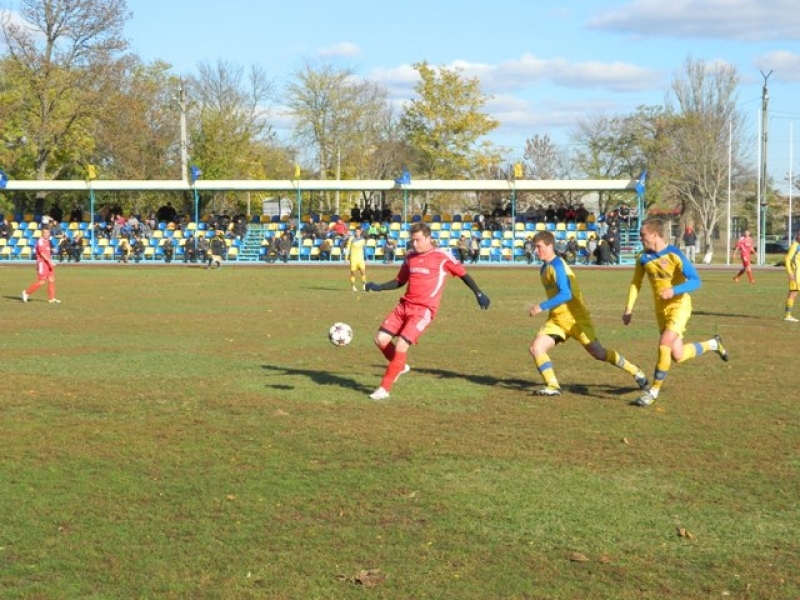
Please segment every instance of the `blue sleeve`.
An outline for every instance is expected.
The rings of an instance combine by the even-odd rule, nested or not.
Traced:
[[[673,290],[676,295],[693,292],[701,287],[701,280],[694,266],[677,247],[672,246],[672,252],[681,260],[681,269],[686,279],[686,281],[674,287]]]
[[[549,310],[555,307],[568,302],[572,299],[572,292],[568,276],[563,262],[560,258],[556,258],[545,268],[552,268],[555,275],[556,285],[558,292],[546,301],[540,304],[541,310]]]

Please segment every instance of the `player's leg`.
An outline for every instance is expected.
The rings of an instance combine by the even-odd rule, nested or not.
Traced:
[[[51,273],[47,279],[48,287],[48,298],[50,303],[61,303],[56,299],[55,290],[55,276]]]
[[[752,268],[751,263],[748,259],[745,269],[748,279],[750,283],[755,283],[753,274],[752,272]]]
[[[529,351],[539,372],[545,382],[545,387],[533,392],[538,395],[560,395],[560,386],[555,375],[552,363],[548,353],[555,347],[557,340],[553,335],[540,331],[536,336],[530,345]]]
[[[613,349],[605,348],[598,340],[594,340],[589,343],[583,345],[584,349],[593,357],[598,360],[608,363],[620,369],[633,376],[640,389],[645,390],[649,390],[649,381],[643,371],[636,365],[630,362],[623,356]]]
[[[357,269],[351,267],[350,272],[349,280],[350,282],[352,291],[357,291],[357,289],[355,285]]]
[[[366,266],[362,263],[360,270],[361,280],[362,290],[366,292]]]
[[[798,291],[790,288],[785,301],[785,308],[784,319],[785,321],[796,322],[798,321],[792,314],[793,309]],[[795,283],[796,286],[796,282],[791,282]]]

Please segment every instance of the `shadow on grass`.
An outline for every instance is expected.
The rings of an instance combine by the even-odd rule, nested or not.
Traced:
[[[753,315],[733,313],[726,313],[710,311],[697,310],[693,310],[692,314],[696,316],[710,316],[723,318],[744,319],[762,319],[765,317],[758,315]]]
[[[283,377],[287,376],[304,377],[319,385],[326,386],[334,386],[371,393],[374,389],[360,384],[353,378],[340,376],[326,371],[307,369],[300,369],[276,366],[274,365],[262,365],[262,369],[269,373]],[[295,386],[283,382],[279,384],[267,384],[266,387],[273,389],[287,390],[294,389]]]
[[[412,368],[412,373],[434,377],[443,380],[464,380],[479,386],[515,391],[531,393],[541,385],[532,381],[514,378],[500,378],[487,375],[478,375],[439,369]],[[370,393],[374,390],[374,386],[368,387],[358,383],[355,379],[334,374],[327,371],[300,369],[270,365],[262,365],[262,369],[275,375],[301,377],[323,386],[333,386]],[[618,386],[603,384],[570,383],[561,385],[564,395],[573,395],[605,400],[641,391],[635,386]],[[281,383],[267,384],[266,387],[278,390],[291,390],[296,387],[283,381]]]

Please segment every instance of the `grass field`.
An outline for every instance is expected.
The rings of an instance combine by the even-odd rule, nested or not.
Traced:
[[[2,431],[0,454],[0,598],[15,599],[189,598],[194,599],[356,599],[589,599],[800,598],[800,327],[781,321],[787,280],[781,268],[759,269],[757,285],[733,284],[731,270],[703,270],[687,341],[721,335],[732,357],[726,364],[712,353],[672,369],[657,404],[645,409],[628,406],[638,391],[626,374],[591,359],[573,341],[551,353],[565,396],[536,398],[530,392],[540,381],[526,350],[543,317],[528,318],[529,304],[543,296],[536,269],[474,268],[472,274],[493,302],[483,313],[461,281],[450,280],[441,311],[431,329],[408,355],[413,370],[396,385],[388,402],[375,403],[366,396],[378,386],[385,362],[372,343],[373,333],[400,293],[350,293],[346,267],[224,267],[66,266],[57,270],[59,306],[48,305],[43,287],[24,305],[18,295],[35,278],[32,264],[0,266],[0,352]],[[630,269],[578,271],[602,341],[653,374],[657,337],[649,293],[641,295],[631,327],[621,325]],[[331,347],[325,333],[334,320],[352,324],[356,339],[346,348]],[[370,267],[370,279],[386,281],[396,273],[392,267]]]

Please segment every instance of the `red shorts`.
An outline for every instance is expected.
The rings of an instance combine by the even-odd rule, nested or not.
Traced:
[[[54,269],[47,263],[43,261],[37,261],[36,269],[37,271],[37,275],[39,280],[46,280],[50,278],[54,273]]]
[[[381,329],[395,336],[399,336],[405,339],[411,344],[416,344],[419,338],[432,321],[434,315],[429,308],[417,305],[407,305],[401,302],[385,319],[381,325]]]
[[[742,256],[741,259],[742,264],[744,268],[750,267],[751,263],[750,258],[750,256],[744,257],[746,256]]]

